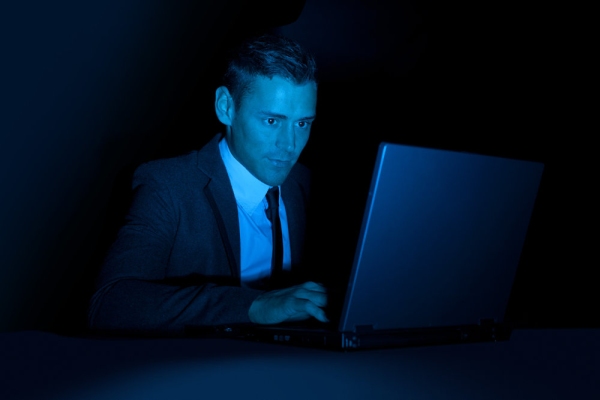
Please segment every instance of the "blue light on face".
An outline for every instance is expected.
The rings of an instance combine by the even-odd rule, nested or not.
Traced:
[[[310,124],[316,115],[316,85],[312,82],[301,85],[297,85],[283,78],[276,76],[272,78],[260,77],[255,78],[252,90],[244,96],[240,106],[230,121],[226,120],[228,127],[227,139],[233,156],[257,178],[270,186],[276,186],[283,183],[306,145],[310,134]]]

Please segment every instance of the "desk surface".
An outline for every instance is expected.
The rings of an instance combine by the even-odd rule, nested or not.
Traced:
[[[223,398],[256,399],[504,399],[577,399],[595,397],[600,393],[600,329],[563,330],[516,330],[507,342],[452,345],[364,351],[347,353],[223,339],[106,339],[65,337],[49,333],[30,331],[0,334],[0,399],[10,400],[25,399],[198,399],[207,396]]]

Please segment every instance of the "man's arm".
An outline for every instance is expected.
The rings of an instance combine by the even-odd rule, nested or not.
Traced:
[[[256,297],[249,309],[249,317],[252,322],[262,324],[275,324],[287,321],[296,321],[303,320],[313,317],[322,322],[327,322],[329,321],[322,308],[327,305],[327,296],[325,287],[317,283],[308,281],[302,284],[288,288],[263,293]]]
[[[248,310],[255,298],[263,292],[240,287],[232,277],[229,263],[213,218],[202,201],[200,188],[192,196],[166,183],[173,179],[168,174],[166,178],[156,178],[156,174],[144,167],[137,170],[134,179],[134,196],[125,224],[120,230],[116,240],[111,247],[99,275],[96,293],[92,296],[88,318],[91,329],[128,332],[181,333],[187,324],[205,324],[210,325],[249,322]]]
[[[214,325],[249,322],[248,309],[255,298],[263,292],[232,286],[222,286],[211,283],[182,287],[134,279],[121,279],[113,284],[106,286],[96,293],[93,299],[89,317],[90,327],[95,330],[130,333],[150,333],[181,334],[187,324],[204,325]]]
[[[327,320],[322,309],[327,301],[325,290],[321,285],[310,282],[284,289],[267,292],[240,287],[239,280],[235,279],[211,208],[202,193],[203,182],[178,181],[177,174],[163,174],[155,166],[138,168],[134,177],[134,197],[125,222],[109,251],[98,279],[97,290],[92,298],[88,315],[90,329],[132,333],[182,333],[186,325],[217,325],[252,322],[270,324],[313,317],[324,322]]]

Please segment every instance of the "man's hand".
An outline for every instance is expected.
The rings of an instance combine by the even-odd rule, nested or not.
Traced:
[[[322,322],[327,322],[329,321],[321,307],[327,306],[327,296],[325,287],[317,283],[309,281],[299,285],[284,289],[266,292],[260,295],[255,299],[250,308],[248,314],[251,321],[260,324],[275,324],[286,321],[295,321],[304,320],[313,317]]]

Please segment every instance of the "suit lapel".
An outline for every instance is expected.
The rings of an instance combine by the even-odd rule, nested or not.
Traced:
[[[301,255],[304,243],[306,214],[303,200],[305,196],[301,191],[300,187],[296,181],[290,176],[282,186],[282,197],[285,204],[286,211],[288,222],[288,227],[292,257],[292,268],[301,263]]]
[[[237,211],[237,205],[231,184],[219,152],[218,145],[221,135],[216,135],[198,154],[198,168],[210,178],[208,184],[202,189],[213,211],[230,265],[232,277],[240,279],[240,238],[239,223]]]
[[[240,270],[240,254],[241,250],[239,223],[237,205],[231,184],[219,152],[218,145],[221,135],[216,135],[207,145],[202,148],[198,154],[198,168],[211,179],[203,189],[205,195],[212,209],[217,222],[222,240],[229,260],[232,276],[239,279],[241,275]],[[285,204],[288,221],[288,227],[292,257],[292,269],[300,264],[305,234],[306,211],[305,207],[307,199],[307,195],[293,176],[294,169],[282,187],[282,197]]]

